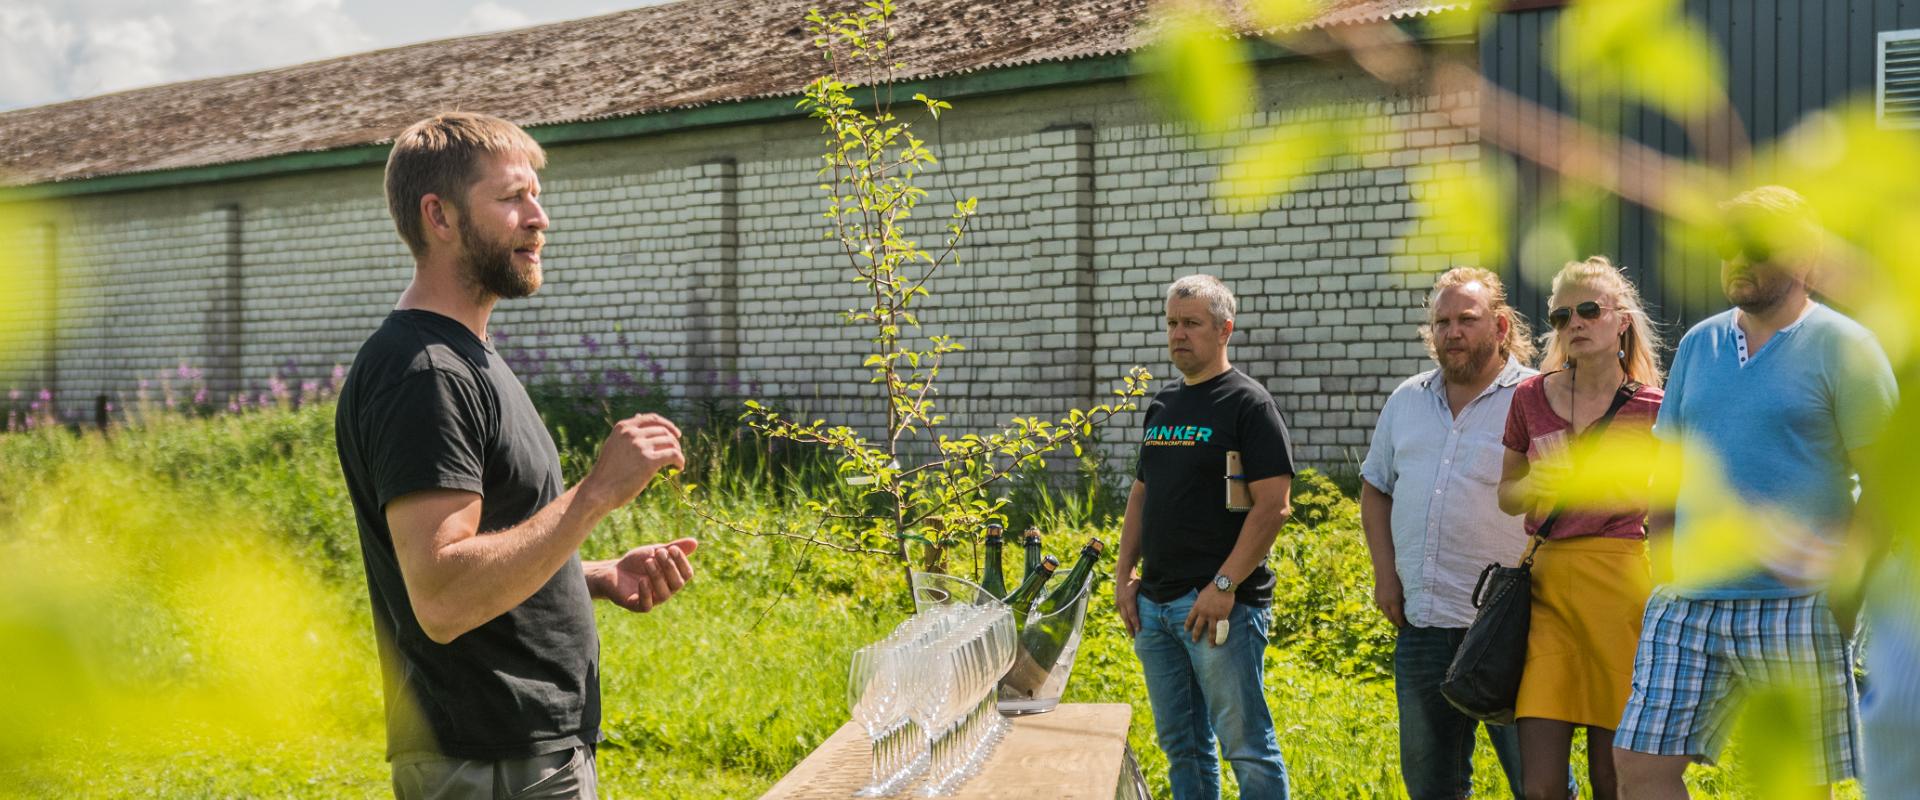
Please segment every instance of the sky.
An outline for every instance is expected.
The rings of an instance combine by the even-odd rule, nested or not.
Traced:
[[[398,45],[585,17],[656,3],[663,0],[263,0],[0,0],[0,110],[23,108],[158,84],[261,70]]]

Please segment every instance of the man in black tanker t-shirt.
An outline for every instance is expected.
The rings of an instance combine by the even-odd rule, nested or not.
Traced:
[[[1126,511],[1115,575],[1116,605],[1143,666],[1159,743],[1169,759],[1169,781],[1177,800],[1219,797],[1219,779],[1215,743],[1232,766],[1243,797],[1285,800],[1289,783],[1261,682],[1275,576],[1264,564],[1280,528],[1290,514],[1289,495],[1293,468],[1287,431],[1272,398],[1261,384],[1230,366],[1226,347],[1234,329],[1235,300],[1225,286],[1209,275],[1178,279],[1168,290],[1166,323],[1170,354],[1183,379],[1158,393],[1146,412],[1139,464]],[[1144,557],[1144,575],[1134,575]]]
[[[335,441],[357,520],[382,668],[393,788],[398,798],[450,797],[591,798],[596,794],[593,748],[600,738],[599,646],[590,599],[601,598],[640,612],[664,602],[691,580],[694,539],[636,548],[618,559],[583,563],[577,550],[599,519],[634,498],[661,468],[684,465],[677,427],[647,414],[618,422],[589,474],[571,490],[563,486],[557,451],[528,395],[487,339],[486,323],[497,300],[530,296],[541,285],[540,253],[548,220],[538,200],[543,151],[522,129],[495,117],[452,112],[418,122],[396,138],[385,175],[390,214],[416,260],[413,280],[385,321],[360,349],[341,389]]]

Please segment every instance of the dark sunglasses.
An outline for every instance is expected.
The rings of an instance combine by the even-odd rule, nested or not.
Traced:
[[[1594,301],[1586,301],[1572,307],[1563,306],[1550,311],[1547,317],[1551,326],[1556,329],[1564,328],[1571,320],[1573,314],[1577,312],[1581,318],[1588,320],[1594,320],[1598,318],[1602,311],[1611,308],[1602,306]]]
[[[1717,248],[1721,261],[1732,261],[1744,255],[1748,264],[1759,264],[1769,262],[1772,254],[1771,249],[1764,242],[1752,237],[1729,236],[1719,240]]]

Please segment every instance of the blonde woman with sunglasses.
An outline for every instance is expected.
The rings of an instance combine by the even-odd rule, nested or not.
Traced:
[[[1567,264],[1552,281],[1542,373],[1517,386],[1503,441],[1506,447],[1498,496],[1503,512],[1526,515],[1528,533],[1541,541],[1534,552],[1532,616],[1526,663],[1516,711],[1526,798],[1568,798],[1565,776],[1575,727],[1586,728],[1592,796],[1603,800],[1617,796],[1617,782],[1611,757],[1613,733],[1628,698],[1643,608],[1652,588],[1646,548],[1647,476],[1575,475],[1568,454],[1572,445],[1596,437],[1649,437],[1662,399],[1657,351],[1661,344],[1633,284],[1604,256]],[[1566,481],[1619,480],[1616,505],[1562,509],[1558,490]]]

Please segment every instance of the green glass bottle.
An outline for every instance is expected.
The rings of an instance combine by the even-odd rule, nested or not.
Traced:
[[[1035,601],[1039,599],[1044,586],[1058,568],[1058,560],[1051,556],[1042,556],[1039,567],[1030,575],[1005,599],[1013,614],[1016,624],[1023,624]]]
[[[1043,534],[1036,528],[1029,527],[1023,534],[1024,560],[1023,580],[1032,576],[1039,567],[1043,553],[1041,540]]]
[[[1003,527],[997,523],[987,525],[984,540],[984,563],[981,582],[981,587],[996,599],[1004,600],[1008,593],[1004,577],[1002,556],[1003,542]]]
[[[1083,584],[1099,561],[1104,549],[1104,542],[1096,537],[1091,537],[1064,581],[1055,585],[1052,589],[1038,605],[1041,615],[1050,614],[1072,601],[1079,592]]]

